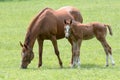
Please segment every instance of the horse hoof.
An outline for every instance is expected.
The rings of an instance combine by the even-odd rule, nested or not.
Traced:
[[[38,68],[42,66],[42,64],[38,64]]]
[[[105,67],[108,67],[110,65],[105,65]]]
[[[61,66],[60,64],[60,68],[63,68],[62,64]]]
[[[79,69],[80,67],[81,66],[76,67]]]
[[[112,64],[112,66],[115,66],[115,64]]]
[[[76,65],[70,64],[70,68],[74,68],[75,66]]]

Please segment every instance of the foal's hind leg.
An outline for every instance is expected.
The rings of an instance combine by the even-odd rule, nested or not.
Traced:
[[[113,66],[115,64],[114,60],[113,60],[111,47],[110,47],[105,38],[101,37],[103,38],[98,39],[101,43],[103,47],[106,54],[106,66],[109,66],[108,59],[109,55]]]
[[[107,42],[105,43],[107,43],[109,55],[112,65],[115,65],[115,62],[112,56],[112,52],[111,48]]]
[[[56,36],[52,36],[51,39],[52,43],[54,47],[55,53],[56,54],[59,61],[60,66],[63,67],[62,64],[62,63],[59,53],[58,47],[57,43]]]

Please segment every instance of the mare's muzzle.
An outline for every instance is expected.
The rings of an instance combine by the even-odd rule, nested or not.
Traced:
[[[23,69],[27,69],[27,67],[29,63],[25,63],[23,64],[22,62],[21,67]]]

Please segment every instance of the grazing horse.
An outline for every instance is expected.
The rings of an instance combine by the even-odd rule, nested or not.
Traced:
[[[87,40],[92,38],[95,37],[100,41],[105,51],[106,55],[106,66],[110,65],[109,64],[108,61],[108,57],[110,57],[110,58],[113,66],[115,63],[112,56],[112,52],[111,48],[107,42],[105,36],[106,38],[107,31],[107,27],[111,36],[112,35],[112,31],[110,26],[106,24],[104,24],[97,22],[90,23],[86,24],[82,24],[76,21],[69,19],[66,20],[64,20],[65,26],[64,25],[65,30],[64,28],[65,36],[67,38],[71,38],[73,45],[73,53],[72,57],[73,61],[73,64],[71,64],[71,67],[75,67],[73,66],[78,65],[79,68],[80,64],[80,58],[79,60],[80,52],[80,48],[82,40]]]
[[[27,31],[25,38],[24,44],[23,45],[20,41],[21,48],[22,46],[22,51],[21,53],[22,57],[21,68],[27,68],[28,64],[30,64],[30,63],[34,57],[33,48],[36,38],[37,39],[39,47],[39,60],[38,67],[42,66],[42,58],[43,44],[44,40],[51,40],[54,47],[55,54],[56,54],[60,65],[62,68],[62,63],[61,59],[59,55],[59,52],[57,43],[57,39],[60,39],[65,37],[64,30],[64,19],[69,19],[67,18],[73,19],[82,23],[83,22],[83,18],[82,18],[81,14],[78,9],[75,8],[70,6],[65,6],[67,7],[63,7],[57,10],[54,10],[50,8],[46,8],[41,11],[33,20],[30,24]]]

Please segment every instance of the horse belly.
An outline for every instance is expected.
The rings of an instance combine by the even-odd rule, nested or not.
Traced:
[[[40,32],[39,36],[43,39],[50,39],[52,36],[57,34],[57,30],[56,27],[52,26],[43,26],[45,27],[41,29],[43,30],[40,30]],[[54,27],[54,28],[53,29],[53,27]]]
[[[90,36],[89,35],[85,35],[83,39],[86,40],[88,40],[94,38],[94,35]]]
[[[88,40],[94,38],[94,33],[92,32],[87,32],[87,33],[83,35],[83,39],[86,40]]]

